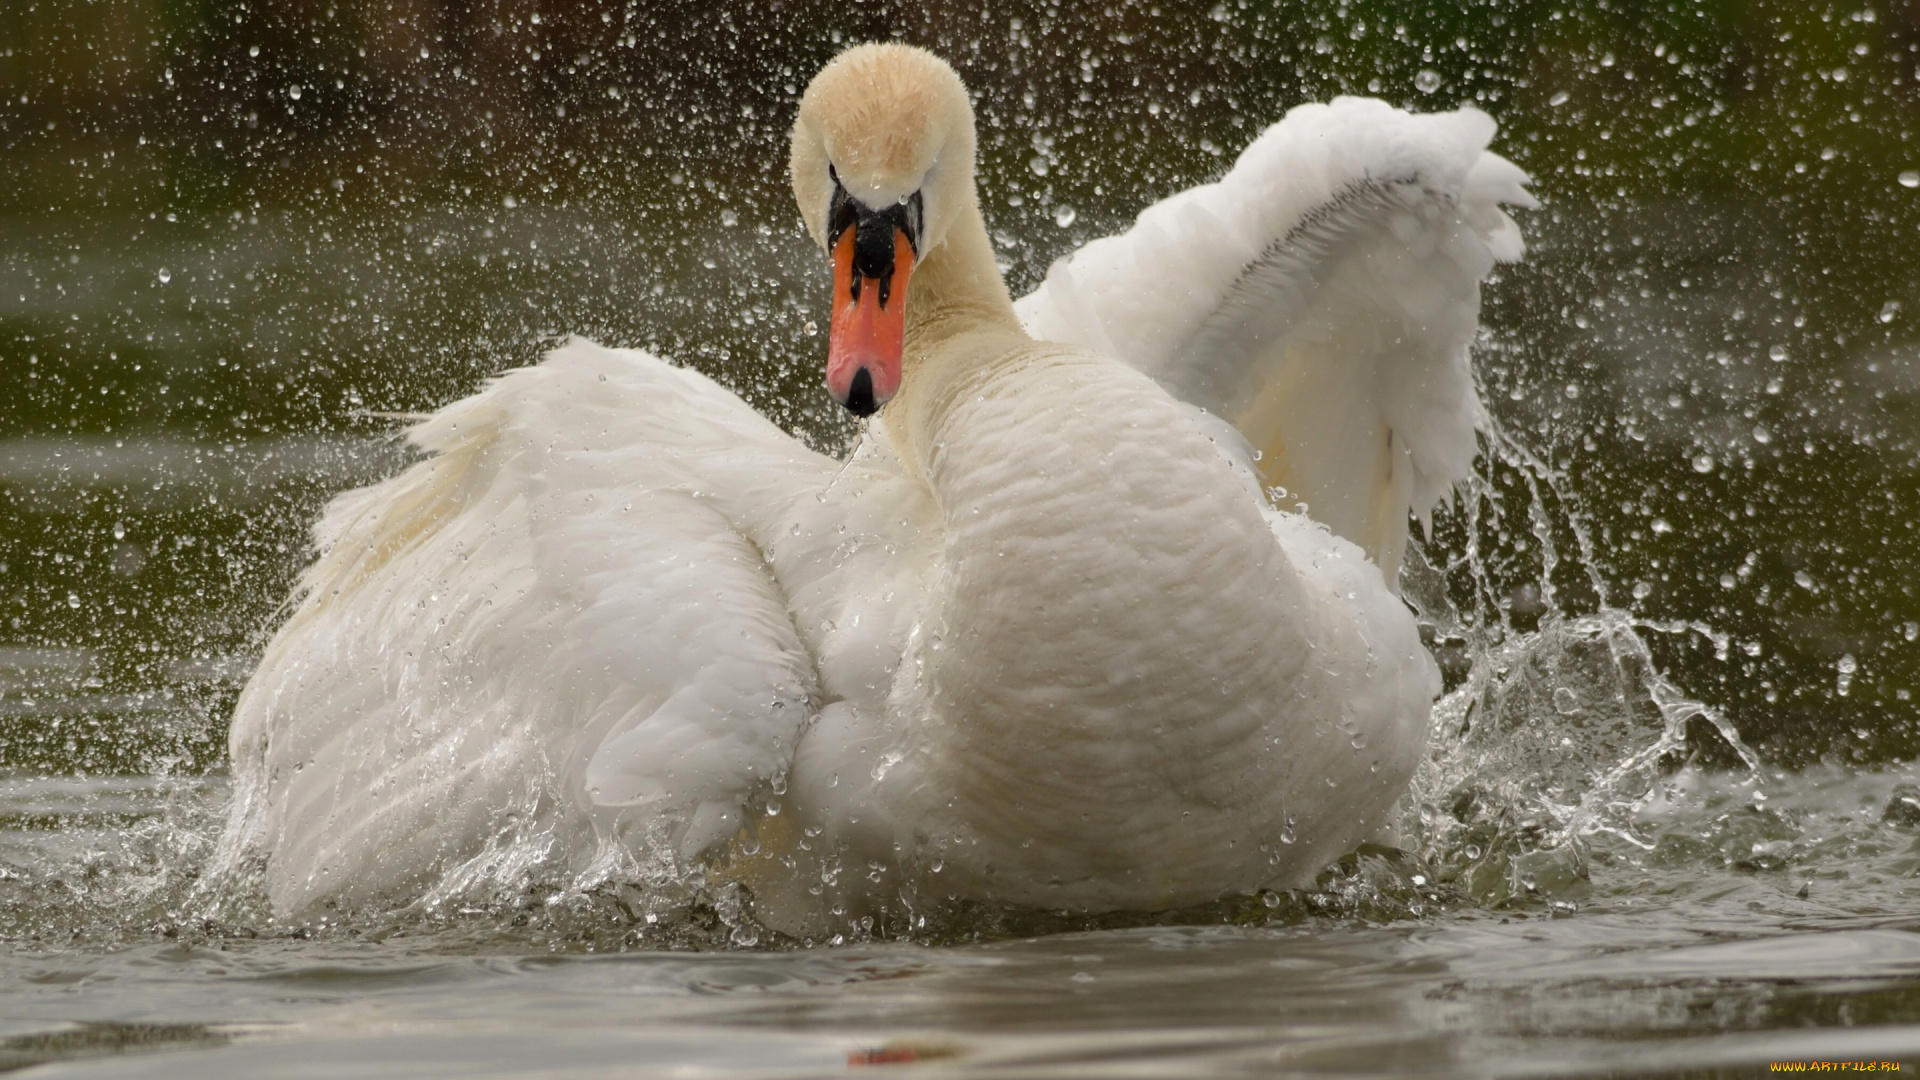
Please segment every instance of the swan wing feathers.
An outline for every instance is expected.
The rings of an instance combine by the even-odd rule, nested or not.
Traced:
[[[1409,511],[1424,516],[1471,467],[1484,418],[1467,355],[1477,329],[1480,284],[1498,262],[1519,260],[1525,248],[1502,204],[1534,207],[1523,171],[1487,149],[1497,126],[1477,109],[1415,116],[1372,99],[1347,98],[1295,108],[1252,143],[1222,180],[1181,192],[1146,209],[1128,232],[1092,242],[1054,264],[1044,282],[1017,307],[1035,337],[1079,344],[1119,357],[1153,377],[1175,395],[1232,422],[1255,448],[1267,484],[1286,489],[1281,504],[1307,503],[1310,515],[1365,549],[1393,582],[1404,547]]]
[[[293,912],[329,895],[353,901],[467,875],[496,877],[545,862],[580,867],[617,848],[614,835],[649,828],[668,858],[689,856],[735,833],[752,793],[784,774],[817,692],[816,673],[754,534],[773,530],[837,465],[808,451],[710,380],[642,353],[573,342],[437,414],[411,434],[428,457],[392,480],[336,498],[315,533],[322,553],[302,581],[302,599],[238,703],[231,737],[237,794],[229,845],[267,856],[268,891],[277,909]]]

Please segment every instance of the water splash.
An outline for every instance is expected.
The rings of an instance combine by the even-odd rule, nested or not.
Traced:
[[[1659,668],[1645,634],[1700,634],[1725,661],[1731,639],[1703,623],[1650,621],[1614,604],[1599,569],[1588,524],[1563,475],[1496,426],[1485,435],[1479,468],[1460,493],[1451,524],[1460,543],[1451,550],[1432,539],[1412,545],[1402,587],[1457,683],[1435,706],[1429,749],[1409,791],[1403,834],[1443,882],[1457,883],[1482,904],[1531,895],[1578,896],[1586,890],[1588,839],[1604,834],[1646,851],[1654,847],[1635,818],[1659,792],[1661,778],[1698,751],[1701,737],[1715,738],[1752,773],[1760,763],[1721,712],[1687,695]],[[1531,548],[1538,554],[1531,567],[1495,566],[1489,554],[1511,555]]]

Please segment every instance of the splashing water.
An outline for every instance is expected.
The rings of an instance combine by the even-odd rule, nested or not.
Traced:
[[[1495,425],[1485,437],[1480,467],[1459,494],[1456,529],[1465,539],[1455,553],[1415,542],[1402,585],[1445,660],[1468,663],[1463,679],[1435,705],[1428,752],[1407,794],[1404,833],[1443,881],[1458,882],[1480,904],[1537,894],[1566,897],[1585,892],[1588,838],[1602,834],[1651,851],[1636,816],[1659,793],[1662,776],[1699,751],[1698,720],[1755,776],[1761,763],[1721,713],[1687,695],[1661,671],[1642,633],[1702,634],[1724,661],[1731,641],[1705,624],[1648,621],[1612,604],[1597,565],[1588,525],[1561,475]],[[1500,598],[1500,574],[1488,562],[1489,543],[1511,540],[1522,528],[1538,549],[1538,577]],[[1555,578],[1563,566],[1558,535],[1574,540],[1572,571],[1593,610],[1576,614]],[[1531,630],[1517,624],[1527,614],[1538,620]],[[1455,604],[1464,592],[1467,613]]]

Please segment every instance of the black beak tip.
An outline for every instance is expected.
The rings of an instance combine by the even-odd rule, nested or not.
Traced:
[[[871,375],[867,368],[863,367],[857,370],[850,383],[847,397],[843,405],[856,416],[863,418],[873,415],[879,407],[875,399]]]

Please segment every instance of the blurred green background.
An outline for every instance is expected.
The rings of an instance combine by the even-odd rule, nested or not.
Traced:
[[[0,0],[0,627],[0,766],[58,772],[218,768],[226,712],[305,555],[305,528],[330,493],[400,467],[393,415],[437,408],[566,333],[654,349],[713,374],[820,447],[842,446],[852,430],[819,390],[824,265],[802,236],[785,182],[785,134],[807,78],[844,44],[891,37],[932,47],[956,63],[977,97],[985,211],[1016,294],[1073,246],[1120,228],[1153,199],[1221,174],[1251,137],[1297,103],[1357,92],[1423,111],[1474,103],[1502,123],[1496,148],[1532,172],[1544,209],[1519,215],[1533,249],[1488,287],[1480,368],[1488,402],[1508,432],[1558,469],[1589,524],[1610,600],[1652,619],[1691,620],[1730,636],[1658,635],[1655,650],[1687,690],[1722,708],[1771,761],[1904,758],[1920,753],[1920,330],[1919,1],[1695,0],[1548,2],[881,2],[629,3],[618,0]],[[1525,629],[1540,617],[1538,540],[1522,526],[1497,541],[1495,596],[1505,624]],[[1592,607],[1576,566],[1560,566],[1567,605]]]

